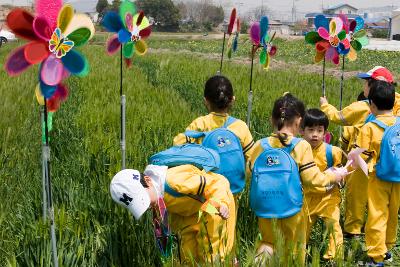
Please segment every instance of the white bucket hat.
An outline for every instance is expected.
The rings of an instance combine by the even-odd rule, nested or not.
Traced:
[[[110,185],[110,192],[112,197],[114,201],[121,205],[125,207],[132,213],[136,220],[140,218],[150,206],[150,198],[148,193],[145,189],[140,182],[140,175],[139,171],[131,169],[126,169],[117,173],[113,178]]]

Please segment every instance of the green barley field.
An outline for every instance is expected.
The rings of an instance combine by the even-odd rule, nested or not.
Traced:
[[[175,266],[175,261],[162,262],[155,249],[150,216],[146,216],[139,221],[134,221],[127,211],[113,203],[109,193],[109,183],[112,177],[120,168],[119,135],[119,57],[108,57],[105,52],[103,36],[97,36],[91,45],[82,50],[90,62],[91,70],[87,78],[69,78],[70,97],[53,118],[53,130],[51,134],[51,169],[57,230],[59,266]],[[34,90],[37,80],[37,67],[32,68],[21,76],[9,79],[2,66],[8,53],[21,43],[3,45],[0,49],[0,96],[1,101],[0,109],[0,266],[51,266],[51,254],[48,222],[42,221],[41,135],[39,107],[34,97]],[[124,87],[127,97],[127,167],[143,169],[151,155],[170,146],[175,135],[183,130],[196,117],[206,113],[202,98],[203,86],[207,78],[215,74],[219,67],[219,59],[209,56],[220,51],[220,42],[213,40],[196,40],[186,41],[156,37],[148,43],[153,48],[144,58],[135,58],[132,69],[124,70]],[[279,51],[271,70],[265,73],[256,62],[253,87],[255,96],[251,126],[253,135],[256,140],[271,134],[270,115],[274,100],[288,90],[305,102],[309,108],[318,106],[321,88],[320,66],[311,66],[313,50],[301,41],[290,41],[278,40]],[[237,100],[231,115],[246,120],[250,65],[246,64],[250,44],[243,38],[239,52],[232,62],[226,61],[223,72],[233,83]],[[238,239],[236,251],[242,266],[252,266],[256,241],[258,236],[256,219],[250,209],[247,194],[243,194],[240,203],[237,229]],[[381,64],[393,69],[398,77],[400,73],[399,65],[400,53],[364,51],[359,61],[348,65],[350,71],[366,71],[374,65]],[[309,250],[309,266],[331,266],[319,260],[326,243],[322,223],[315,226]],[[362,244],[346,242],[346,260],[337,262],[337,266],[353,266],[366,260]],[[345,78],[344,104],[354,101],[364,84],[355,78]],[[326,81],[329,100],[335,105],[339,104],[340,79],[329,74]],[[394,259],[400,264],[399,250],[394,250]],[[337,138],[340,129],[332,125],[331,130]],[[274,63],[286,63],[285,68],[274,68]],[[283,262],[276,258],[274,266],[286,266]],[[316,71],[302,71],[310,67]],[[329,70],[336,67],[329,65]]]

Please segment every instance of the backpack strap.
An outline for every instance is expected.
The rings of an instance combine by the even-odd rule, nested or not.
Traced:
[[[332,145],[325,143],[326,153],[327,167],[329,168],[333,167],[334,164],[333,159],[333,151],[332,151],[333,149]]]
[[[383,122],[376,119],[370,122],[374,123],[380,127],[385,130],[389,127],[384,123]]]
[[[186,136],[190,138],[198,139],[204,137],[205,137],[206,133],[204,132],[198,131],[188,130],[184,132],[185,136]],[[227,120],[221,128],[226,128],[228,127],[237,120],[236,118],[229,116],[228,116]]]
[[[227,128],[228,127],[236,121],[237,119],[233,117],[229,116],[228,117],[226,121],[223,126],[223,128]]]
[[[269,143],[269,138],[264,138],[260,140],[260,142],[261,146],[265,149],[263,150],[272,149],[272,147]]]
[[[302,140],[301,138],[293,137],[292,141],[291,141],[290,145],[284,148],[285,151],[290,154],[301,140]]]

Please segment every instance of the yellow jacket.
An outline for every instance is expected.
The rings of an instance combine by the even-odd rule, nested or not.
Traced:
[[[177,167],[169,168],[167,172],[166,183],[170,188],[179,193],[184,195],[188,195],[205,198],[206,200],[211,198],[227,207],[235,203],[231,203],[231,198],[232,194],[230,190],[230,186],[228,180],[221,175],[209,172],[208,174],[203,170],[201,170],[194,166],[190,165],[182,165]],[[201,202],[193,198],[186,196],[180,197],[176,197],[165,192],[164,197],[166,205],[170,213],[175,213],[181,216],[191,216],[197,214],[202,204]]]
[[[315,163],[321,172],[322,172],[328,169],[328,164],[326,154],[326,147],[325,143],[322,142],[320,145],[313,149],[312,150],[313,155]],[[339,147],[333,146],[332,145],[333,167],[341,167],[342,163],[343,154],[341,149]],[[327,187],[313,188],[309,188],[308,186],[304,186],[304,193],[307,194],[307,193],[319,191],[319,192],[324,193],[327,191]]]
[[[201,132],[211,131],[224,125],[229,115],[227,114],[221,114],[213,112],[205,116],[200,117],[196,119],[188,126],[186,130],[203,131]],[[237,119],[236,121],[227,127],[230,130],[238,137],[241,143],[246,160],[247,160],[249,156],[254,145],[254,141],[251,134],[249,129],[246,124],[246,123],[241,120]],[[174,139],[174,145],[178,145],[183,144],[189,142],[202,142],[198,139],[196,140],[186,137],[184,133],[179,133]]]
[[[384,130],[374,123],[370,122],[361,127],[359,135],[357,139],[356,146],[367,150],[361,154],[363,158],[368,164],[369,175],[375,175],[375,166],[378,161],[380,157],[380,145],[382,141]],[[394,125],[396,121],[396,117],[392,115],[379,115],[375,118],[381,121],[387,125],[390,126]]]
[[[306,186],[312,190],[327,186],[336,182],[335,175],[330,172],[321,172],[317,166],[314,160],[311,146],[306,140],[301,140],[295,147],[292,152],[291,155],[297,164],[299,169],[301,179],[304,187]],[[258,157],[264,150],[264,149],[261,145],[260,141],[257,141],[255,145],[252,153],[249,160],[250,168],[252,170],[255,162]],[[272,147],[279,148],[284,147],[274,133],[269,139],[269,142]],[[294,136],[288,136],[286,143],[290,143],[293,137]]]

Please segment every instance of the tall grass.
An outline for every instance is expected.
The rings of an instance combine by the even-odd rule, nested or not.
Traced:
[[[118,88],[119,58],[105,56],[104,47],[94,45],[83,50],[91,64],[91,73],[85,78],[71,78],[68,83],[70,90],[70,98],[54,116],[53,129],[51,133],[51,157],[54,199],[56,218],[59,259],[61,266],[160,266],[162,262],[155,247],[149,214],[139,221],[134,221],[125,210],[112,202],[109,193],[109,183],[111,178],[120,168],[119,135],[119,92]],[[2,101],[0,127],[0,196],[0,266],[51,266],[51,255],[47,222],[41,220],[41,135],[39,109],[33,95],[38,72],[33,68],[18,78],[9,78],[4,71],[0,71],[0,92]],[[218,61],[200,59],[196,56],[171,54],[150,54],[143,58],[134,58],[134,67],[124,72],[124,89],[127,96],[127,167],[143,170],[150,155],[170,146],[175,135],[183,130],[196,117],[206,113],[202,98],[203,86],[206,79],[217,72]],[[318,105],[321,78],[314,74],[304,74],[292,69],[266,72],[256,68],[254,84],[255,97],[252,130],[255,139],[261,139],[272,132],[269,121],[273,100],[289,90],[305,101],[310,108]],[[239,203],[237,254],[241,262],[249,266],[253,265],[255,243],[258,237],[257,221],[250,209],[246,190]],[[246,114],[249,67],[227,63],[224,74],[232,80],[237,98],[232,115],[244,119]],[[346,81],[345,103],[351,102],[362,89],[362,84],[354,78]],[[333,77],[327,77],[328,95],[333,104],[338,105],[339,80]],[[0,51],[0,62],[4,62],[6,54],[11,50],[12,46],[3,46]],[[320,248],[319,230],[312,246]],[[312,261],[319,264],[318,252]],[[338,136],[338,128],[332,127],[332,131]],[[353,264],[357,260],[353,256],[348,264]]]

